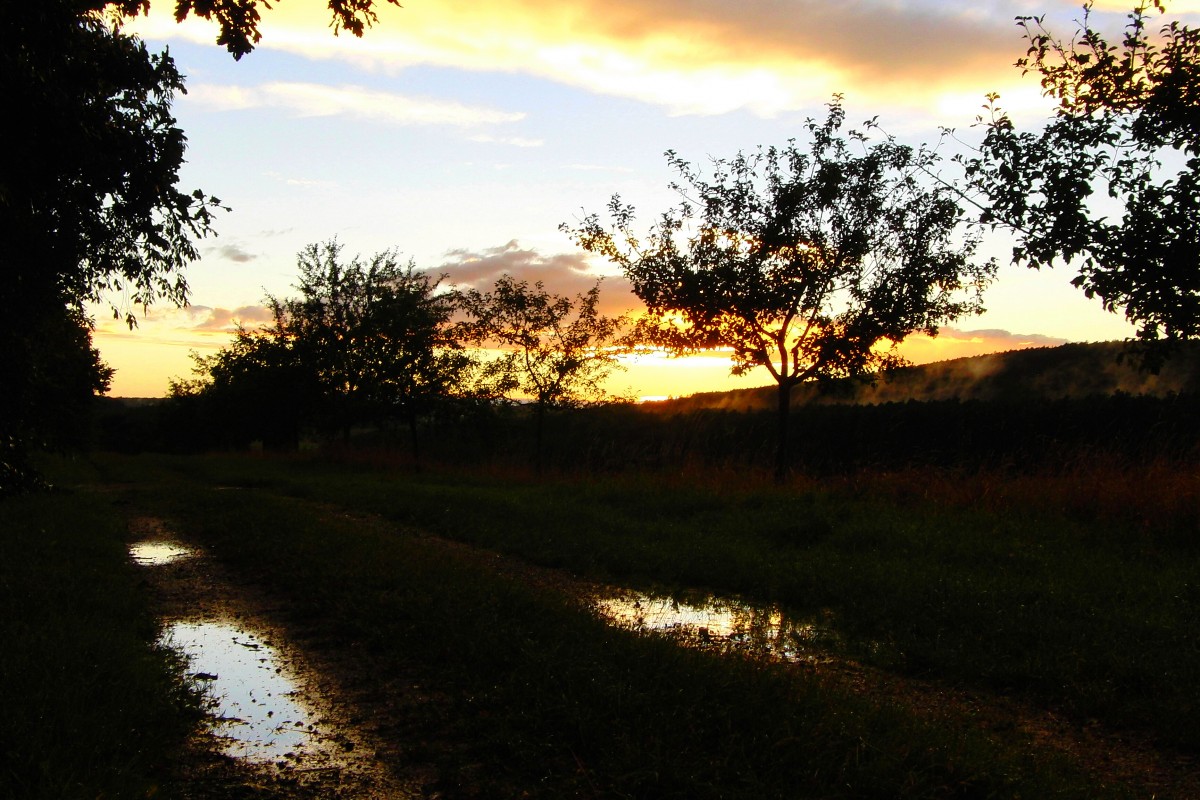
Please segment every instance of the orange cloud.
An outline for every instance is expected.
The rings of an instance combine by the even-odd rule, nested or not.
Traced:
[[[665,106],[677,113],[721,113],[743,108],[767,116],[824,102],[835,90],[847,93],[857,105],[895,105],[934,111],[948,98],[981,97],[993,89],[1011,96],[1013,88],[1027,83],[1011,65],[1023,48],[1009,14],[981,10],[974,4],[942,4],[936,7],[879,0],[845,3],[804,0],[782,3],[777,0],[594,0],[440,0],[379,8],[380,22],[361,39],[329,34],[327,14],[317,3],[283,3],[265,15],[261,47],[281,49],[311,57],[348,59],[368,69],[396,70],[415,65],[524,73],[607,94],[629,97]],[[158,0],[150,17],[134,26],[146,36],[214,41],[214,27],[192,19],[181,27],[171,19],[170,3]]]
[[[445,254],[448,260],[433,271],[447,274],[449,282],[464,288],[475,288],[485,292],[504,274],[532,283],[542,281],[547,291],[558,294],[572,296],[589,291],[602,276],[593,272],[587,256],[582,253],[558,254],[545,257],[532,249],[522,248],[515,239],[506,244],[476,252],[464,249],[451,250]],[[603,276],[600,297],[600,313],[611,315],[621,314],[641,304],[632,293],[628,280],[621,276]]]
[[[193,312],[192,318],[195,322],[190,329],[196,331],[211,331],[232,332],[240,325],[252,329],[273,320],[272,312],[266,307],[259,305],[247,305],[234,309],[214,308],[202,306],[193,306],[188,308]]]
[[[915,334],[908,337],[900,344],[899,351],[904,357],[916,365],[957,358],[1028,348],[1054,346],[1066,343],[1067,339],[1039,334],[1021,334],[998,329],[988,329],[965,331],[955,328],[942,328],[937,337],[930,337],[924,334]]]

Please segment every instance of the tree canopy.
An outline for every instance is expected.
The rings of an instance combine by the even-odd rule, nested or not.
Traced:
[[[1057,104],[1053,118],[1041,130],[1022,131],[991,94],[985,119],[985,136],[978,154],[963,160],[970,185],[982,195],[984,223],[1008,227],[1016,234],[1013,263],[1039,268],[1063,261],[1078,265],[1078,274],[1072,282],[1111,311],[1123,312],[1144,342],[1200,337],[1200,31],[1173,20],[1152,31],[1150,4],[1141,4],[1130,13],[1123,39],[1112,43],[1092,25],[1089,1],[1074,36],[1066,40],[1044,27],[1044,17],[1017,17],[1029,49],[1016,66],[1040,76],[1042,88]],[[1152,3],[1158,13],[1165,13],[1162,2]]]
[[[186,431],[192,447],[245,447],[258,440],[267,449],[289,450],[298,447],[301,432],[319,395],[317,380],[300,361],[282,326],[276,325],[253,331],[239,326],[231,343],[206,357],[192,352],[194,379],[172,379],[170,386],[174,424],[179,435]]]
[[[183,78],[168,53],[151,54],[143,42],[69,0],[49,0],[34,5],[5,3],[0,15],[0,55],[10,112],[1,124],[6,166],[0,181],[0,216],[7,232],[10,290],[25,303],[64,303],[80,308],[87,302],[113,298],[113,309],[133,321],[132,306],[161,299],[182,304],[188,290],[181,269],[198,255],[194,241],[211,233],[212,213],[219,201],[198,191],[186,192],[177,188],[187,141],[170,110],[175,94],[184,90]]]
[[[335,240],[307,246],[298,255],[299,297],[267,298],[275,319],[258,331],[239,330],[232,344],[212,356],[196,358],[199,380],[175,382],[173,394],[208,396],[213,407],[258,419],[256,432],[236,444],[256,438],[282,445],[294,444],[302,424],[347,437],[352,426],[404,420],[415,433],[416,418],[430,411],[439,399],[467,390],[461,384],[471,372],[471,359],[452,335],[456,295],[441,289],[441,278],[417,271],[411,262],[402,263],[393,249],[365,257],[343,258],[341,245]]]
[[[308,246],[298,255],[300,297],[289,299],[269,298],[275,317],[275,326],[291,343],[304,367],[311,371],[319,387],[321,407],[318,417],[326,428],[347,430],[351,424],[394,418],[408,419],[420,413],[432,398],[451,392],[461,366],[462,348],[449,331],[456,300],[452,293],[439,291],[441,279],[416,270],[412,261],[402,265],[395,250],[379,252],[368,258],[342,259],[340,243],[333,241]]]
[[[252,51],[261,39],[260,23],[261,17],[260,8],[271,9],[269,0],[175,0],[175,19],[180,22],[192,15],[217,22],[219,29],[217,44],[224,46],[236,60]],[[398,0],[326,0],[332,17],[330,25],[335,35],[344,30],[359,37],[379,19],[375,9],[384,2],[400,7]],[[109,6],[116,9],[117,13],[129,17],[148,12],[151,0],[116,0],[110,3],[99,0],[83,0],[82,4],[97,10]]]
[[[874,142],[856,130],[841,134],[845,114],[839,98],[834,99],[823,122],[809,120],[806,126],[811,141],[807,151],[794,142],[712,162],[710,178],[671,151],[666,156],[683,180],[673,185],[684,201],[663,213],[644,239],[634,232],[635,211],[618,197],[611,199],[608,224],[592,213],[578,227],[562,226],[585,250],[605,256],[621,267],[649,312],[639,325],[641,337],[678,355],[717,347],[730,348],[734,375],[765,366],[779,385],[778,476],[786,469],[787,422],[791,388],[803,381],[866,375],[899,362],[894,346],[914,330],[934,334],[941,323],[979,308],[979,292],[994,272],[994,264],[972,261],[978,240],[960,227],[963,217],[955,192],[944,186],[926,186],[920,179],[937,157],[926,149],[915,150],[888,138]]]
[[[188,300],[184,267],[198,256],[195,242],[210,234],[218,199],[177,187],[187,141],[170,112],[175,94],[184,92],[184,81],[169,53],[151,54],[141,40],[122,30],[125,20],[149,11],[149,0],[38,0],[32,3],[0,2],[0,78],[4,83],[6,112],[0,121],[4,168],[0,173],[0,232],[7,245],[0,257],[0,300],[7,312],[0,321],[0,337],[10,345],[0,357],[7,390],[0,399],[0,455],[6,475],[19,473],[27,445],[46,439],[82,398],[63,394],[67,387],[103,389],[111,375],[91,345],[87,302],[105,302],[133,328],[137,309],[161,300],[182,306]],[[271,8],[268,0],[176,0],[175,15],[180,22],[191,14],[218,22],[220,42],[238,59],[260,41],[260,8]],[[384,0],[329,0],[333,30],[360,35],[377,20],[376,9]],[[79,330],[66,337],[39,337],[42,324]],[[78,381],[58,372],[68,361],[88,374]],[[76,357],[64,359],[51,347],[75,347]],[[30,416],[29,408],[63,410]]]
[[[551,409],[576,408],[615,399],[601,384],[619,365],[617,357],[623,350],[621,336],[626,320],[622,317],[612,318],[599,313],[600,281],[587,292],[572,298],[548,292],[540,280],[531,285],[506,274],[497,280],[491,292],[471,290],[463,294],[462,307],[470,321],[461,328],[463,338],[478,345],[498,346],[505,353],[492,367],[509,377],[509,384],[533,400],[536,417],[536,460],[539,466],[545,413]]]
[[[181,268],[197,255],[194,242],[209,233],[216,199],[176,188],[187,142],[171,114],[171,101],[184,82],[168,54],[156,55],[81,0],[45,0],[34,4],[0,3],[0,73],[3,77],[7,112],[0,117],[0,143],[5,167],[0,173],[0,233],[6,244],[0,256],[0,301],[6,312],[0,319],[0,374],[5,375],[5,391],[0,393],[0,448],[8,452],[4,461],[17,462],[28,445],[61,438],[59,428],[83,407],[94,391],[107,387],[109,374],[91,345],[86,303],[107,300],[114,314],[134,323],[134,307],[162,299],[182,304],[188,291]]]

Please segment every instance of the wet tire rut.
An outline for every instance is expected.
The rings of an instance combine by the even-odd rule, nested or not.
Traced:
[[[285,625],[289,610],[260,591],[231,577],[216,559],[154,516],[135,515],[130,518],[131,556],[139,565],[153,608],[163,627],[161,642],[185,654],[188,680],[207,695],[208,724],[194,734],[184,757],[172,768],[171,795],[186,798],[221,800],[225,798],[422,798],[420,769],[398,776],[388,762],[395,762],[395,744],[386,742],[369,723],[373,716],[356,689],[338,678],[349,672],[329,664],[302,643],[305,633]]]
[[[415,703],[438,702],[436,697],[421,696],[419,669],[409,675],[372,669],[369,656],[325,629],[292,620],[289,609],[225,573],[216,561],[194,547],[198,555],[146,571],[163,622],[197,617],[233,620],[248,630],[264,631],[265,639],[305,676],[302,680],[324,725],[322,738],[342,744],[342,758],[323,762],[316,758],[290,759],[253,766],[222,753],[213,736],[198,737],[192,761],[180,768],[181,797],[195,798],[269,797],[273,798],[334,797],[391,798],[440,796],[436,768],[410,760],[404,752],[413,744],[437,746],[405,723],[406,710]],[[1200,773],[1191,757],[1159,750],[1147,737],[1070,719],[1025,700],[892,673],[849,661],[830,651],[795,664],[835,690],[857,694],[906,709],[939,724],[976,728],[1003,739],[1024,741],[1033,749],[1062,754],[1107,785],[1127,787],[1137,797],[1200,797]],[[509,556],[409,530],[453,559],[477,563],[506,576],[558,592],[569,602],[592,607],[598,598],[628,594],[628,590],[598,584],[560,570],[539,567]],[[154,517],[136,517],[130,525],[136,539],[157,539],[192,548]],[[394,528],[386,520],[313,502],[313,513],[349,518],[366,525]],[[711,647],[709,639],[677,631],[682,643]]]

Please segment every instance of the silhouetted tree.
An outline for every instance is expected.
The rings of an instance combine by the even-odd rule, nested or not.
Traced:
[[[62,400],[62,412],[43,414],[38,425],[58,425],[80,399],[53,394],[52,388],[108,385],[90,342],[91,320],[82,314],[85,303],[113,298],[112,312],[134,326],[134,307],[161,300],[183,305],[188,293],[182,270],[197,255],[193,241],[211,233],[211,213],[220,202],[199,192],[185,193],[176,188],[186,142],[170,111],[174,93],[184,91],[183,79],[168,53],[152,55],[138,38],[121,31],[123,20],[148,11],[149,0],[16,0],[0,3],[0,79],[3,83],[5,112],[0,118],[0,233],[7,245],[0,257],[0,300],[7,312],[0,319],[0,340],[11,344],[0,352],[0,372],[10,381],[0,396],[0,444],[7,464],[21,459],[30,442],[55,431],[34,430],[34,420],[20,416],[36,401],[45,410]],[[219,22],[219,40],[237,59],[259,42],[259,7],[271,7],[265,0],[176,0],[176,19],[192,14]],[[65,362],[29,334],[51,317],[58,328],[84,326],[69,340],[78,348],[73,363],[92,362],[94,381],[73,381],[52,373]],[[357,36],[376,20],[376,0],[329,0],[335,34],[344,29]],[[27,340],[35,346],[16,351]]]
[[[207,395],[211,407],[225,413],[241,406],[257,437],[294,445],[302,421],[327,433],[338,432],[347,439],[352,426],[398,420],[408,424],[417,457],[417,421],[445,396],[467,391],[462,382],[472,374],[472,358],[452,336],[456,294],[441,290],[441,279],[416,270],[411,262],[402,266],[393,250],[377,253],[369,259],[342,259],[340,243],[332,241],[308,246],[298,254],[300,297],[281,299],[268,296],[275,320],[255,333],[239,329],[232,344],[210,357],[196,357],[198,379],[174,382],[172,391],[176,396]]]
[[[217,43],[223,46],[237,59],[250,52],[262,40],[259,25],[261,18],[259,7],[271,9],[269,0],[175,0],[175,17],[180,22],[192,14],[218,23],[220,28]],[[377,20],[375,0],[326,0],[332,16],[331,27],[336,35],[343,30],[359,37]],[[110,5],[120,14],[130,17],[146,12],[150,5],[149,0],[118,0]],[[99,9],[107,4],[93,0],[84,4]],[[379,0],[380,5],[383,1],[400,7],[399,0]]]
[[[45,0],[35,3],[0,3],[0,78],[3,82],[5,113],[0,116],[0,235],[6,243],[0,258],[0,302],[6,311],[0,318],[0,373],[6,377],[0,396],[0,438],[15,450],[56,435],[55,428],[71,419],[73,410],[108,382],[91,345],[84,304],[114,296],[113,313],[133,322],[132,306],[162,299],[178,303],[187,295],[180,269],[197,254],[192,241],[209,233],[214,198],[176,189],[186,141],[171,115],[171,101],[184,82],[169,55],[150,55],[143,43],[104,19],[93,4],[73,0]],[[44,325],[63,335],[41,336]]]
[[[1016,234],[1013,262],[1040,269],[1059,260],[1077,263],[1079,272],[1072,282],[1111,311],[1123,311],[1143,342],[1200,337],[1200,30],[1172,21],[1155,34],[1148,30],[1150,4],[1142,3],[1132,12],[1121,43],[1111,43],[1091,25],[1088,2],[1078,29],[1068,42],[1043,28],[1043,17],[1017,17],[1029,50],[1015,65],[1039,75],[1045,94],[1058,102],[1053,119],[1040,131],[1019,131],[1015,122],[997,106],[997,95],[989,95],[985,137],[977,156],[962,159],[971,185],[983,194],[983,222],[1007,227]],[[1118,216],[1108,207],[1114,200],[1123,207]],[[1151,4],[1163,13],[1162,2]]]
[[[197,446],[245,447],[257,439],[268,449],[295,449],[298,445],[302,426],[319,393],[316,377],[300,361],[292,342],[279,325],[250,332],[240,325],[231,344],[208,356],[192,353],[195,379],[173,380],[170,385],[170,396],[175,406],[190,406],[196,431],[178,431],[179,436],[190,435],[198,437]]]
[[[601,384],[619,365],[617,357],[622,350],[621,333],[626,320],[622,317],[612,318],[599,314],[599,282],[587,292],[571,298],[547,292],[540,280],[532,286],[507,274],[498,279],[490,293],[471,290],[464,294],[461,305],[472,322],[461,329],[464,338],[477,344],[498,346],[505,354],[491,364],[494,369],[511,376],[511,386],[533,400],[535,420],[535,467],[540,471],[545,416],[550,409],[577,408],[616,399]]]
[[[0,362],[3,366],[3,377],[0,381],[0,495],[38,487],[41,482],[30,466],[28,458],[30,446],[59,449],[77,449],[87,445],[94,395],[107,390],[113,371],[103,364],[91,342],[91,329],[79,309],[57,304],[34,316],[28,309],[13,309],[10,313],[24,320],[24,326],[11,332],[0,348]]]
[[[389,418],[405,420],[414,431],[417,418],[438,397],[448,394],[456,384],[467,355],[450,333],[450,321],[455,309],[455,294],[440,289],[441,279],[416,271],[412,263],[401,265],[394,250],[377,253],[368,260],[341,258],[341,245],[334,241],[307,246],[299,255],[300,298],[281,300],[269,297],[275,316],[275,327],[291,343],[301,364],[313,372],[321,392],[317,419],[328,429],[340,429],[346,438],[353,423],[379,422]]]
[[[665,212],[643,241],[633,232],[634,210],[615,196],[610,203],[611,226],[590,214],[578,228],[563,226],[586,250],[608,257],[622,268],[650,313],[639,323],[640,337],[679,355],[717,347],[731,348],[735,376],[760,366],[767,368],[778,384],[776,479],[785,476],[791,389],[802,381],[868,375],[900,362],[894,346],[914,330],[935,334],[939,324],[979,308],[979,293],[995,266],[971,261],[978,240],[962,231],[957,196],[947,188],[925,186],[919,178],[937,159],[931,151],[899,145],[890,137],[876,143],[851,130],[847,140],[838,136],[845,114],[836,96],[823,123],[810,120],[806,126],[812,140],[808,153],[791,144],[713,162],[711,180],[670,151],[667,158],[684,180],[672,186],[685,197],[681,205]]]

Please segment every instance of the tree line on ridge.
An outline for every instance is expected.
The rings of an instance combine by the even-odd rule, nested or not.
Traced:
[[[1164,2],[1133,9],[1121,42],[1114,44],[1090,24],[1090,2],[1075,35],[1065,40],[1045,28],[1041,17],[1018,17],[1028,49],[1016,66],[1039,76],[1056,109],[1042,130],[1022,131],[992,95],[981,123],[983,138],[950,179],[934,148],[902,146],[873,123],[847,130],[840,95],[804,127],[805,141],[738,154],[700,168],[669,152],[681,200],[644,233],[635,229],[635,211],[615,196],[606,213],[563,227],[580,246],[619,265],[648,309],[626,339],[680,354],[717,346],[731,349],[734,372],[765,366],[778,383],[775,474],[786,473],[790,390],[809,380],[871,376],[897,362],[895,343],[979,309],[979,295],[997,266],[974,258],[980,230],[999,227],[1015,234],[1014,263],[1036,268],[1067,261],[1077,269],[1076,286],[1137,325],[1144,363],[1153,368],[1168,345],[1200,336],[1200,33],[1177,21],[1151,27]],[[112,378],[92,344],[88,303],[105,303],[133,328],[139,306],[187,302],[186,268],[223,207],[217,197],[177,187],[187,141],[170,110],[185,81],[168,53],[153,54],[122,23],[148,10],[147,0],[49,0],[35,4],[6,3],[0,11],[0,59],[11,106],[31,113],[6,115],[2,128],[6,167],[0,187],[0,230],[11,245],[3,255],[0,373],[0,493],[33,486],[28,452],[72,438],[70,421]],[[614,355],[620,325],[595,313],[595,294],[564,299],[510,278],[485,293],[455,295],[389,253],[341,265],[333,243],[302,253],[300,299],[271,300],[275,322],[262,331],[240,331],[230,346],[200,365],[205,383],[177,382],[177,395],[223,392],[235,383],[247,399],[282,386],[311,423],[328,433],[383,414],[412,422],[438,394],[487,398],[519,388],[543,412],[593,396]],[[258,2],[176,0],[177,19],[194,14],[220,23],[220,42],[238,59],[260,41]],[[360,36],[375,20],[373,0],[333,1],[334,27]],[[499,363],[472,360],[464,344],[488,340],[509,348]],[[1120,218],[1103,217],[1088,201],[1102,192],[1122,205]],[[358,289],[377,293],[355,306]]]

